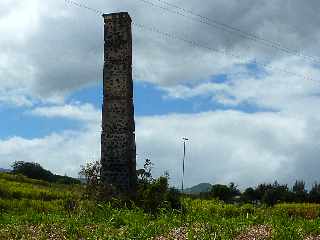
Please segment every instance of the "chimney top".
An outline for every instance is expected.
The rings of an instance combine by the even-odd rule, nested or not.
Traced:
[[[131,18],[128,12],[120,12],[116,13],[104,14],[102,15],[105,20],[109,20],[122,19],[120,18],[125,19],[129,19],[131,22]]]

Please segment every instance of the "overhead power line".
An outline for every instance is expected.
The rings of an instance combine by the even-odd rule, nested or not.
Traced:
[[[303,54],[299,51],[288,48],[279,43],[256,35],[252,33],[247,32],[240,29],[232,26],[207,17],[196,13],[191,10],[176,5],[163,0],[155,0],[169,7],[165,7],[158,5],[151,1],[147,0],[138,0],[144,3],[161,9],[171,13],[176,14],[181,16],[207,25],[231,33],[236,34],[242,37],[256,42],[268,47],[270,47],[291,55],[301,57],[309,61],[316,63],[320,63],[320,58],[318,57]],[[178,10],[173,10],[172,8],[176,9]],[[193,16],[191,17],[185,14]]]
[[[102,15],[103,13],[103,12],[99,10],[88,6],[71,0],[65,0],[65,2],[71,4],[80,8],[84,8],[85,9],[93,12],[97,14]]]
[[[167,38],[168,38],[181,41],[189,44],[195,47],[206,49],[210,51],[219,53],[227,56],[231,56],[243,62],[241,63],[243,64],[247,64],[248,62],[247,60],[243,60],[243,56],[223,50],[211,47],[208,46],[202,43],[187,39],[183,37],[176,35],[172,33],[164,32],[156,28],[143,25],[144,24],[133,23],[133,25],[139,28],[159,34]],[[254,63],[258,66],[284,73],[296,76],[302,78],[306,80],[315,81],[313,78],[298,73],[292,72],[282,68],[278,68],[271,66],[268,64],[260,62],[255,61],[254,59]]]
[[[227,56],[231,56],[243,62],[241,63],[243,64],[248,64],[248,61],[243,59],[244,58],[240,55],[216,48],[210,47],[203,43],[196,41],[191,40],[173,33],[170,33],[159,30],[159,29],[134,22],[132,22],[133,26],[134,26],[143,30],[147,30],[147,31],[156,33],[165,37],[187,43],[188,44],[194,47],[201,48],[208,50],[212,52],[216,52]],[[283,68],[277,68],[265,63],[255,61],[253,62],[258,66],[266,68],[272,70],[288,74],[302,78],[306,80],[312,81],[316,82],[316,80],[308,76],[290,71],[287,70]],[[74,5],[80,8],[83,8],[95,13],[96,14],[102,15],[103,11],[89,7],[89,6],[70,0],[65,0],[66,2]]]

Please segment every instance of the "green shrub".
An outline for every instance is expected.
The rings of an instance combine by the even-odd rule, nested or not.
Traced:
[[[83,198],[88,199],[94,200],[98,202],[109,201],[114,197],[115,193],[114,188],[110,185],[105,184],[102,180],[101,175],[100,177],[102,167],[100,161],[94,161],[96,162],[88,163],[82,167],[81,165],[81,169],[79,173],[80,176],[84,177],[86,183],[84,187]]]
[[[154,179],[147,183],[140,183],[138,186],[137,199],[136,201],[138,206],[149,212],[153,214],[157,213],[161,209],[181,209],[180,196],[179,192],[175,189],[169,187],[168,182],[168,178],[163,176],[156,179]]]

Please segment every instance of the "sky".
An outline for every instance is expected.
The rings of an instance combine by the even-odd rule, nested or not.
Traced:
[[[226,184],[234,182],[241,188],[274,181],[291,184],[297,179],[304,179],[308,185],[319,181],[320,155],[320,115],[318,110],[320,102],[320,29],[319,0],[305,2],[297,0],[284,1],[228,0],[201,1],[191,0],[126,0],[120,1],[80,0],[77,2],[106,13],[128,11],[133,21],[133,72],[137,154],[138,168],[142,167],[145,159],[149,158],[154,163],[153,174],[159,176],[168,170],[171,185],[180,186],[183,145],[182,138],[187,136],[185,185],[190,186],[203,182]],[[80,166],[100,158],[103,51],[103,19],[101,15],[62,0],[0,0],[0,167],[7,168],[16,160],[37,162],[54,173],[77,177]]]

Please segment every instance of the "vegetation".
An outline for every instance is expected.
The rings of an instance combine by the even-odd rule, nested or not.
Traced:
[[[84,167],[82,173],[87,175],[88,185],[74,184],[63,184],[29,178],[20,174],[0,173],[0,239],[155,239],[160,236],[167,236],[173,229],[184,228],[188,239],[235,239],[253,226],[266,226],[271,232],[271,239],[305,239],[309,236],[320,235],[320,204],[312,203],[279,203],[278,198],[282,201],[289,199],[300,201],[306,199],[318,199],[319,187],[316,183],[310,192],[305,191],[303,182],[297,181],[291,190],[277,183],[271,184],[262,184],[254,188],[248,188],[241,194],[235,184],[224,185],[214,185],[207,199],[193,199],[188,196],[184,196],[181,202],[179,191],[168,188],[168,178],[167,174],[155,180],[151,174],[152,165],[150,161],[146,161],[145,168],[138,171],[139,175],[138,196],[134,201],[122,201],[118,199],[98,193],[102,190],[99,175],[99,166],[96,162]],[[263,204],[253,204],[253,202],[268,201],[272,202],[274,206]],[[89,186],[97,186],[94,191],[90,190]],[[214,197],[221,197],[225,202]],[[236,198],[238,204],[233,204]]]
[[[25,177],[1,173],[0,178],[1,182],[0,201],[0,239],[151,239],[156,236],[166,236],[172,229],[185,226],[189,239],[225,239],[234,239],[237,235],[246,230],[249,226],[263,224],[271,227],[273,239],[285,239],[289,236],[293,239],[303,239],[307,236],[320,234],[320,223],[319,219],[320,205],[316,204],[276,204],[273,208],[264,206],[257,207],[251,204],[238,205],[226,204],[218,200],[207,200],[184,198],[183,203],[185,211],[184,215],[178,210],[160,206],[157,214],[149,213],[134,204],[129,206],[117,205],[113,202],[98,202],[91,200],[83,199],[82,194],[85,190],[83,186],[77,185],[52,184],[37,180],[33,180]]]
[[[148,213],[155,214],[164,209],[179,209],[181,208],[179,192],[173,188],[169,188],[168,180],[169,176],[168,175],[162,176],[157,179],[153,179],[151,172],[153,163],[147,158],[144,165],[144,168],[137,171],[138,178],[137,189],[137,193],[135,197],[130,199],[123,197],[121,200],[117,199],[115,204],[120,205],[130,206],[134,205],[139,207]],[[98,161],[82,166],[80,173],[86,180],[86,184],[84,187],[84,194],[85,198],[99,202],[107,201],[114,204],[116,195],[114,194],[115,190],[112,186],[105,185],[100,177],[101,165],[99,161]]]
[[[33,179],[44,180],[44,181],[60,183],[67,184],[79,184],[80,182],[79,180],[66,176],[62,176],[51,173],[49,170],[44,169],[41,165],[37,163],[20,161],[15,161],[12,165],[13,170],[12,172],[16,174],[21,174],[28,177]]]
[[[305,186],[305,182],[301,180],[297,180],[291,189],[286,185],[281,185],[276,181],[272,184],[264,183],[259,185],[255,188],[250,187],[241,192],[233,182],[228,185],[224,185],[218,184],[212,185],[211,189],[208,191],[200,193],[192,193],[192,198],[208,199],[212,199],[217,198],[227,203],[244,203],[261,204],[265,204],[269,206],[273,206],[277,203],[320,203],[320,184],[314,183],[312,187],[308,193]]]
[[[240,195],[240,189],[239,191],[234,183],[230,183],[229,186],[217,184],[212,186],[211,193],[212,197],[217,198],[225,202],[231,202],[233,198]]]

